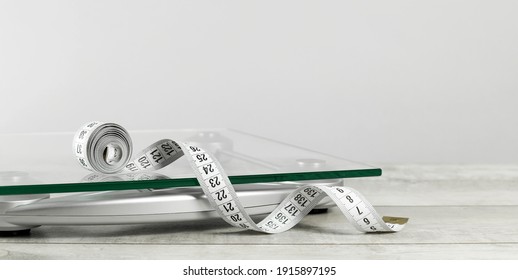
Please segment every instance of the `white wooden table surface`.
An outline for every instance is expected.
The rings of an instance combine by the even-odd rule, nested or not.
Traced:
[[[518,259],[518,165],[491,165],[485,166],[463,165],[382,165],[383,177],[347,179],[347,185],[356,188],[371,202],[382,215],[405,216],[411,219],[404,231],[393,234],[368,234],[357,232],[336,208],[325,214],[307,216],[299,225],[287,232],[273,235],[262,234],[231,228],[225,222],[218,220],[151,225],[65,227],[57,226],[47,226],[34,229],[29,237],[0,237],[0,259]]]

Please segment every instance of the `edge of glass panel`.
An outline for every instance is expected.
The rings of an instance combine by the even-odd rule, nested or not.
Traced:
[[[42,194],[55,193],[88,192],[145,189],[163,189],[179,187],[188,187],[199,186],[198,182],[196,178],[177,178],[173,179],[148,180],[138,181],[124,181],[102,182],[75,183],[55,184],[29,185],[24,185],[4,186],[0,187],[0,195]],[[382,172],[381,168],[373,168],[371,169],[345,170],[339,171],[322,171],[294,173],[264,174],[233,176],[228,176],[232,184],[266,183],[288,181],[322,180],[329,179],[381,176]]]

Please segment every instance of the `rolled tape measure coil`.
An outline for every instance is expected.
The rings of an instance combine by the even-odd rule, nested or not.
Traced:
[[[196,145],[178,142],[169,139],[165,139],[155,142],[131,159],[132,149],[131,139],[127,131],[119,125],[112,123],[92,122],[83,126],[76,134],[74,138],[74,152],[81,166],[91,171],[108,174],[122,172],[127,173],[156,170],[166,166],[185,155],[202,189],[210,203],[222,219],[233,226],[266,233],[278,233],[286,231],[294,226],[318,204],[324,197],[329,196],[356,229],[365,232],[395,232],[401,230],[407,222],[408,218],[392,217],[381,217],[364,197],[354,189],[342,186],[304,185],[291,192],[277,208],[259,223],[253,221],[243,207],[229,179],[220,163],[212,155]]]
[[[107,174],[117,173],[122,171],[131,157],[133,148],[131,139],[128,132],[120,125],[113,123],[91,122],[82,127],[75,135],[73,148],[76,156],[80,164],[86,169],[97,172]]]

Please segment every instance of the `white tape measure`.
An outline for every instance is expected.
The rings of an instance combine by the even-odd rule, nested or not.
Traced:
[[[181,157],[185,154],[205,195],[222,219],[233,226],[268,233],[278,233],[286,231],[294,226],[317,205],[319,201],[328,196],[334,201],[345,216],[359,230],[365,232],[395,232],[401,230],[407,222],[408,218],[390,217],[380,217],[369,202],[368,203],[360,193],[353,189],[341,186],[333,186],[305,185],[295,190],[282,201],[276,209],[259,223],[255,223],[245,211],[236,194],[233,187],[219,162],[215,158],[200,147],[167,139],[157,141],[145,149],[131,160],[132,148],[131,138],[126,130],[119,125],[112,123],[92,122],[83,126],[75,135],[73,145],[74,152],[80,164],[85,168],[95,172],[107,174],[122,172],[133,172],[157,170],[166,166]]]

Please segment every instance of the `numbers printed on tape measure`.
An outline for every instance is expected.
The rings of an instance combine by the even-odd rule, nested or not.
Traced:
[[[211,195],[214,200],[217,206],[227,202],[233,198],[230,196],[230,192],[228,188],[226,187],[224,187],[219,190],[212,193],[211,194]]]
[[[231,201],[224,203],[218,207],[222,210],[220,211],[224,212],[226,214],[233,214],[239,211],[234,201]]]
[[[87,163],[86,163],[84,158],[78,158],[78,160],[83,167],[88,168],[88,167]]]
[[[129,170],[129,171],[133,171],[134,172],[139,171],[139,169],[135,163],[131,162],[127,164],[125,168]]]
[[[274,230],[279,228],[279,225],[274,222],[275,221],[269,220],[268,220],[266,224],[265,225],[265,226],[270,228]]]
[[[78,136],[79,139],[84,139],[85,135],[89,132],[86,130],[81,130],[81,131]]]
[[[306,207],[308,205],[309,201],[307,198],[300,193],[299,193],[293,198],[293,202],[300,206],[301,207]]]
[[[151,163],[147,157],[148,156],[144,155],[139,158],[138,159],[139,164],[140,162],[140,167],[144,169],[151,167]]]
[[[172,144],[169,142],[168,142],[161,144],[160,147],[165,155],[169,156],[173,153],[175,152],[175,151]]]
[[[83,145],[81,144],[77,144],[76,147],[76,153],[77,155],[81,155],[83,154],[82,150],[83,152]]]
[[[279,211],[279,213],[278,211],[274,218],[280,223],[282,224],[286,224],[290,222],[291,221],[288,217],[288,216],[284,214],[285,213]]]
[[[210,164],[203,165],[198,168],[199,172],[201,175],[203,179],[207,179],[217,174],[219,174],[219,172],[213,163],[208,163]]]
[[[224,186],[226,186],[225,185],[222,178],[220,174],[217,175],[212,177],[206,180],[206,184],[210,186],[211,188],[216,189],[219,187]]]
[[[311,199],[315,197],[315,196],[319,194],[319,192],[315,189],[313,189],[308,187],[303,190],[303,191],[309,199]]]
[[[164,156],[161,153],[158,148],[154,148],[156,149],[153,149],[147,153],[146,154],[147,157],[151,159],[151,163],[154,165],[158,164],[165,160]]]
[[[287,214],[287,216],[296,217],[300,212],[300,211],[293,203],[289,203],[283,207],[282,210],[284,210]]]
[[[201,149],[195,146],[189,146],[190,152],[193,153],[201,152]]]
[[[239,213],[235,214],[231,214],[230,216],[230,219],[234,222],[239,222],[243,221],[242,215]]]
[[[122,127],[114,123],[90,122],[81,128],[74,137],[73,148],[80,165],[89,170],[105,173],[115,173],[123,170],[130,173],[151,170],[156,170],[164,167],[175,161],[186,153],[190,155],[189,162],[205,195],[222,219],[236,227],[269,233],[276,233],[285,231],[296,225],[323,197],[328,196],[334,201],[342,212],[353,224],[358,230],[366,232],[393,232],[401,230],[404,226],[408,219],[391,217],[380,217],[368,202],[357,192],[350,188],[339,186],[332,187],[315,185],[306,185],[295,190],[270,214],[257,224],[247,214],[241,204],[228,177],[219,163],[213,156],[196,145],[180,143],[169,139],[160,140],[142,151],[132,160],[128,159],[132,150],[130,137]],[[104,158],[106,152],[105,147],[95,145],[94,140],[98,140],[104,137],[119,137],[113,140],[128,145],[121,148],[121,153],[127,155],[119,165],[98,166],[98,160]],[[135,180],[147,180],[153,177],[145,173],[133,173],[138,174]],[[108,133],[113,129],[117,133]],[[97,158],[90,158],[93,154]]]

